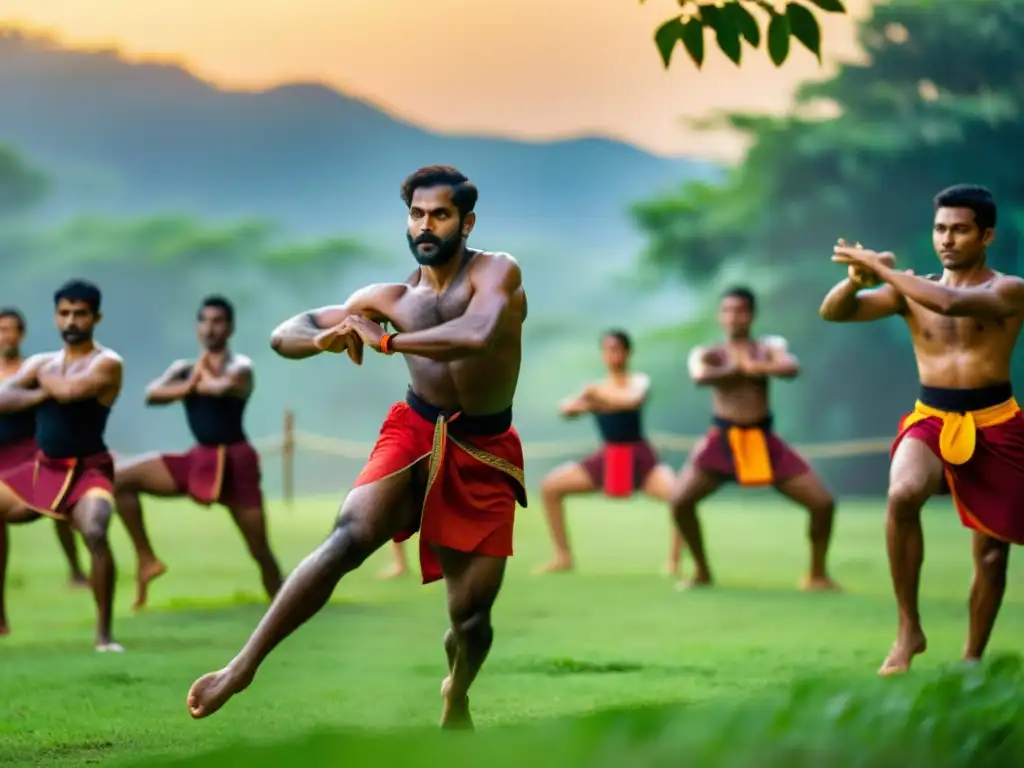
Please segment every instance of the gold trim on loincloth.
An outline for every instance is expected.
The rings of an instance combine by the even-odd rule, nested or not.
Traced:
[[[962,465],[969,461],[975,452],[977,440],[977,430],[997,426],[1010,420],[1020,412],[1020,407],[1013,397],[997,405],[982,409],[960,413],[944,411],[927,405],[918,400],[913,411],[904,419],[901,429],[901,434],[914,424],[928,418],[939,418],[942,422],[939,443],[941,457],[946,462],[953,465]]]

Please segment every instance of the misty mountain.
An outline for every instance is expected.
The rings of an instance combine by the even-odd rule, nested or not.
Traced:
[[[636,243],[626,212],[629,202],[687,178],[708,176],[714,169],[707,163],[656,157],[619,142],[597,139],[536,143],[435,134],[394,118],[368,104],[321,85],[293,84],[253,93],[220,89],[175,65],[130,63],[113,51],[72,51],[52,41],[9,33],[0,38],[0,141],[11,142],[62,182],[51,212],[83,210],[138,214],[170,209],[215,218],[269,217],[305,235],[335,232],[380,236],[381,232],[402,231],[403,208],[397,193],[402,178],[420,165],[443,163],[458,166],[480,186],[480,238],[621,248]]]

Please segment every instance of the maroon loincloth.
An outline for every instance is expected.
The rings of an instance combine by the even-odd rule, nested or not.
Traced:
[[[599,450],[579,462],[596,486],[601,489],[606,496],[617,498],[629,497],[636,491],[641,489],[650,474],[658,464],[658,455],[654,448],[645,440],[626,443],[605,443]]]
[[[11,470],[24,463],[34,461],[39,449],[34,437],[29,437],[24,439],[0,445],[0,474]]]
[[[735,425],[716,417],[710,430],[690,458],[700,470],[746,486],[775,485],[810,471],[809,465],[789,446],[772,431],[770,418],[756,425],[746,426]]]
[[[114,468],[113,459],[107,451],[75,459],[55,459],[37,451],[34,459],[9,470],[0,475],[0,483],[13,493],[23,505],[39,513],[59,519],[67,519],[69,513],[76,503],[88,494],[106,496],[113,504],[113,488]]]
[[[259,455],[252,445],[244,440],[233,444],[216,446],[196,445],[185,453],[163,454],[161,458],[175,482],[178,492],[203,505],[218,503],[237,509],[262,509],[261,470]]]

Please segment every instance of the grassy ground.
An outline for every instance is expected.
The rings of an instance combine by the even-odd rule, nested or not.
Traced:
[[[228,662],[262,614],[256,575],[225,513],[174,503],[152,504],[149,508],[154,541],[171,570],[154,588],[152,611],[136,618],[129,613],[134,562],[119,523],[115,524],[115,547],[120,559],[117,635],[129,650],[124,656],[91,653],[92,604],[88,594],[68,589],[53,530],[47,521],[14,530],[8,609],[14,633],[0,644],[0,765],[73,765],[200,753],[236,741],[275,741],[311,731],[353,726],[374,728],[434,724],[439,713],[438,685],[443,675],[444,596],[441,586],[419,587],[414,579],[382,584],[372,578],[388,557],[382,553],[342,584],[328,608],[268,660],[252,688],[207,722],[191,722],[183,703],[193,679]],[[623,706],[677,702],[723,707],[788,687],[793,678],[819,677],[852,680],[872,677],[894,635],[894,611],[884,554],[880,510],[877,503],[848,503],[841,509],[833,558],[834,574],[849,590],[845,595],[806,595],[793,589],[806,565],[805,517],[769,496],[754,494],[708,503],[704,511],[710,550],[722,586],[707,593],[676,593],[661,572],[667,550],[667,514],[647,502],[582,501],[569,510],[580,569],[574,576],[533,577],[529,571],[550,552],[537,510],[521,512],[515,556],[496,615],[496,646],[472,697],[478,726],[512,723]],[[958,658],[965,628],[965,599],[970,576],[969,538],[945,503],[926,511],[927,559],[923,580],[923,610],[931,648],[918,667],[932,669]],[[292,567],[329,530],[335,503],[325,498],[272,510],[272,539],[286,569]],[[991,651],[1017,651],[1024,628],[1024,570],[1014,563],[1007,601]]]

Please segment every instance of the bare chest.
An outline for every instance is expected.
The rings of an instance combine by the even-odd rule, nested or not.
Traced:
[[[1015,318],[985,318],[947,317],[921,307],[914,307],[907,321],[916,342],[923,351],[940,351],[954,349],[975,349],[993,347],[1013,346],[1020,329],[1020,320]]]
[[[462,316],[468,308],[472,295],[471,288],[467,281],[461,280],[440,294],[428,289],[414,287],[407,291],[393,308],[390,319],[398,331],[410,332],[434,327]]]

